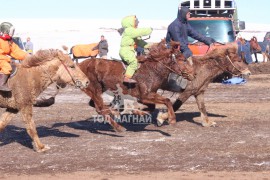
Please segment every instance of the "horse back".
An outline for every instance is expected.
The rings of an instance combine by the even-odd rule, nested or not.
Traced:
[[[124,71],[125,71],[124,67],[121,62],[112,60],[101,59],[97,58],[93,58],[91,59],[87,59],[77,65],[80,67],[80,68],[87,76],[90,80],[92,79],[96,79],[99,81],[103,81],[107,79],[111,79],[111,80],[115,79],[119,80],[122,79]]]

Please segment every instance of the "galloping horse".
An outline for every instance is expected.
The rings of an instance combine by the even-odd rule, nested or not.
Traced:
[[[106,117],[106,119],[116,131],[124,131],[125,128],[116,123],[109,115],[113,114],[110,109],[106,105],[105,107],[101,95],[107,90],[117,90],[117,85],[118,83],[123,90],[123,94],[128,94],[139,99],[138,101],[145,104],[154,104],[159,103],[167,106],[169,115],[169,123],[176,123],[176,119],[170,99],[163,97],[155,92],[161,87],[162,82],[166,80],[171,72],[184,75],[189,75],[187,76],[191,81],[194,77],[193,70],[189,64],[183,62],[183,55],[179,54],[179,50],[174,47],[179,47],[179,43],[172,42],[171,49],[167,49],[164,40],[156,45],[152,46],[148,55],[141,64],[135,75],[133,77],[138,83],[131,87],[123,84],[123,74],[125,70],[122,63],[120,62],[101,59],[88,59],[80,63],[79,66],[84,73],[86,74],[90,81],[91,85],[83,91],[91,97],[94,102],[96,110],[98,113]],[[175,54],[175,57],[172,55]]]
[[[220,46],[207,53],[207,54],[201,57],[193,57],[193,64],[194,70],[197,75],[196,78],[188,82],[186,89],[179,93],[179,97],[173,105],[174,111],[177,111],[186,100],[191,96],[195,96],[197,105],[200,111],[202,120],[202,126],[210,126],[215,125],[215,122],[210,122],[208,118],[204,101],[204,93],[208,86],[217,75],[221,74],[226,71],[230,72],[232,74],[236,75],[243,74],[247,75],[251,74],[246,63],[245,63],[239,58],[238,53],[238,48],[236,43],[232,43]],[[167,113],[159,113],[157,120],[160,126],[168,117]]]
[[[19,112],[21,113],[23,118],[23,122],[25,123],[27,132],[33,141],[34,147],[37,152],[41,152],[45,151],[49,149],[49,147],[42,144],[37,133],[36,126],[34,121],[32,117],[33,111],[33,104],[35,103],[37,96],[41,93],[51,84],[55,82],[58,85],[62,87],[67,84],[74,85],[82,89],[87,87],[89,83],[88,79],[85,75],[79,68],[77,65],[75,65],[68,55],[63,54],[63,52],[59,50],[49,49],[51,50],[41,50],[37,51],[34,55],[26,58],[21,64],[17,64],[17,73],[13,77],[9,79],[8,84],[12,91],[10,92],[0,92],[0,108],[6,108],[6,111],[1,115],[0,124],[0,131],[2,131],[7,125],[15,114]]]

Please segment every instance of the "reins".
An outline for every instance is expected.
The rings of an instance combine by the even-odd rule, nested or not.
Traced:
[[[70,72],[65,64],[61,61],[62,64],[70,76],[72,80],[75,85],[76,86],[80,86],[76,84],[79,83],[79,82],[74,79]]]
[[[67,67],[62,61],[60,61],[61,63],[64,67],[66,71],[67,71],[76,87],[79,86],[79,82],[74,79]],[[41,66],[40,66],[45,73],[49,78],[52,83],[54,83],[54,82],[51,76],[47,71],[48,70],[46,70]],[[56,83],[56,87],[59,89],[63,89],[58,85]]]
[[[235,73],[231,72],[235,69],[241,73],[243,72],[237,68],[233,63],[231,59],[230,59],[228,55],[226,55],[226,59],[228,59],[230,63],[233,67],[233,70],[231,71],[228,71],[223,68],[215,58],[215,61],[220,68],[224,71],[226,71],[230,73],[231,74],[236,76],[238,74],[233,74]]]
[[[181,68],[179,68],[180,72],[180,74],[167,65],[158,60],[157,60],[153,58],[150,58],[157,62],[161,64],[172,72],[178,75],[179,75],[183,76],[181,75],[186,74],[187,76],[191,76],[189,74],[181,70]],[[172,61],[176,63],[177,66],[180,66],[175,62],[175,58],[174,60],[175,57],[174,54],[172,54],[171,59]]]

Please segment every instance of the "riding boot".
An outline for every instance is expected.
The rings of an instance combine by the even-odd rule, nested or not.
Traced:
[[[137,83],[137,81],[133,79],[126,76],[125,75],[123,82],[126,83],[133,84]]]
[[[8,92],[12,90],[7,86],[7,81],[9,77],[9,75],[5,74],[1,74],[0,72],[0,91],[4,91]]]

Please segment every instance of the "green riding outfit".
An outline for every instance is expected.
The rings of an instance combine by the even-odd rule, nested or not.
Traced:
[[[123,28],[124,28],[124,31],[122,35],[121,46],[119,53],[119,54],[123,61],[125,61],[128,65],[127,69],[126,70],[125,77],[130,78],[132,78],[133,75],[138,68],[138,62],[136,58],[135,51],[135,47],[138,46],[145,48],[149,48],[147,42],[143,41],[140,37],[150,35],[152,32],[152,28],[139,28],[135,27],[137,26],[137,19],[135,15],[132,16],[128,16],[124,18],[123,18],[121,23]]]

